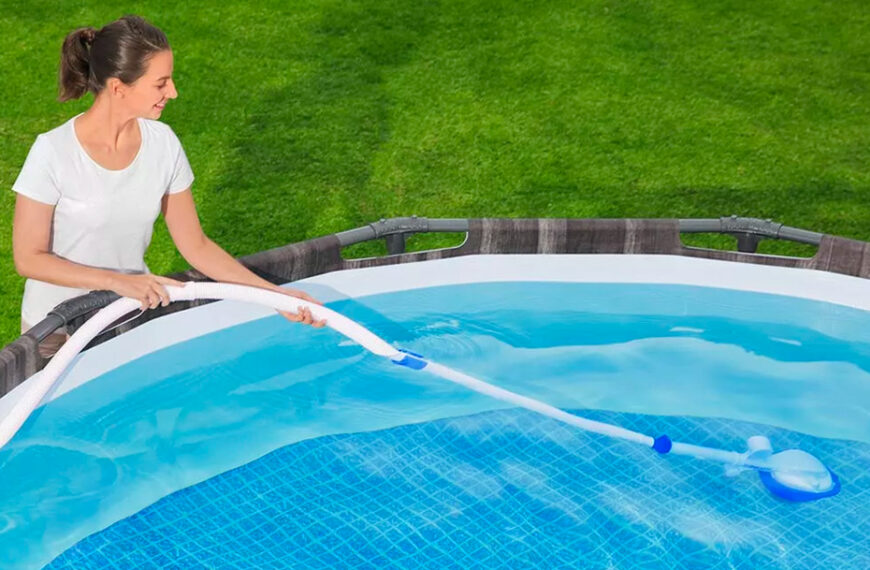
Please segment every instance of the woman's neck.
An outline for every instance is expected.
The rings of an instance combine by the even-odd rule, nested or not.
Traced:
[[[97,96],[91,107],[76,120],[76,130],[80,139],[86,140],[90,144],[109,152],[117,151],[122,147],[129,143],[131,138],[138,138],[139,134],[136,117],[113,106],[109,99]]]

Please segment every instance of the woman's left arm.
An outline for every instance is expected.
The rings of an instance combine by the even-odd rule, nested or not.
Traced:
[[[260,277],[252,272],[205,235],[202,230],[190,188],[183,191],[164,195],[162,202],[162,212],[171,236],[180,253],[191,266],[213,280],[253,286],[271,290],[320,304],[320,303],[301,290],[282,288]],[[297,314],[278,311],[289,320],[319,327],[325,325],[325,320],[315,321],[309,310],[304,308]]]

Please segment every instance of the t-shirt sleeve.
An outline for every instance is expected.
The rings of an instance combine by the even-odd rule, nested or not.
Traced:
[[[27,197],[49,205],[56,205],[60,197],[60,190],[53,169],[54,162],[49,142],[40,134],[31,147],[23,166],[12,188],[16,192]]]
[[[166,193],[171,194],[180,192],[189,188],[192,184],[194,177],[191,167],[180,141],[174,133],[170,131],[173,140],[175,151],[173,170]]]

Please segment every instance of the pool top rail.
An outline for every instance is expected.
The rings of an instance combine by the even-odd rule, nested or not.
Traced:
[[[365,226],[244,256],[239,260],[254,272],[274,283],[285,283],[332,271],[387,265],[478,254],[649,254],[678,255],[759,264],[822,270],[865,278],[870,277],[870,243],[790,227],[768,220],[733,216],[710,219],[576,219],[552,218],[516,219],[505,218],[439,219],[413,216],[378,220]],[[39,342],[62,326],[71,334],[98,310],[117,299],[117,295],[108,291],[95,291],[60,304],[43,320],[0,351],[0,397],[43,368],[48,361],[38,353]],[[89,346],[96,345],[152,319],[210,301],[190,301],[150,310],[132,319],[126,316],[94,339]],[[406,252],[407,237],[424,233],[465,233],[464,241],[458,246],[422,251]],[[813,257],[794,257],[756,253],[758,245],[764,239],[783,240],[818,246]],[[692,247],[682,243],[681,234],[712,233],[734,236],[737,241],[737,251]],[[341,250],[348,246],[381,239],[386,243],[387,255],[345,260]],[[208,279],[195,269],[171,275],[175,279],[202,281]]]

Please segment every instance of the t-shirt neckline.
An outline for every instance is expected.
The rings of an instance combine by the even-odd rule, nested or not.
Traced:
[[[143,125],[143,121],[141,117],[136,117],[140,131],[140,146],[133,160],[127,166],[122,169],[110,169],[105,167],[100,164],[89,154],[81,143],[75,131],[75,120],[85,113],[81,112],[70,120],[70,128],[73,140],[82,155],[95,166],[103,172],[120,174],[129,171],[135,166],[143,152],[146,137],[145,132],[146,130]]]

